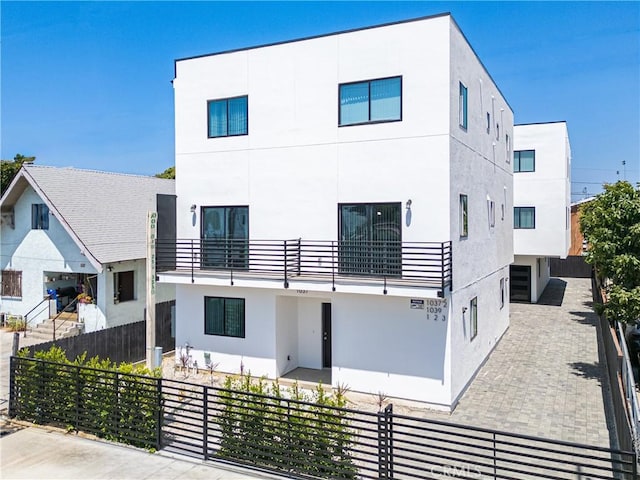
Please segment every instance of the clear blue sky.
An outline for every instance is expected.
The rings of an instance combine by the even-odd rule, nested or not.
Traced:
[[[36,156],[39,164],[153,175],[174,164],[172,77],[173,59],[344,30],[450,11],[514,110],[516,123],[567,120],[573,155],[573,192],[599,192],[601,182],[625,178],[633,182],[640,182],[640,2],[255,2],[1,2],[1,156],[11,160],[17,153]]]

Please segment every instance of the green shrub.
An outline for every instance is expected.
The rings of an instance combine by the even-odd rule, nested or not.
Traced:
[[[35,353],[35,360],[26,358],[29,354],[28,349],[21,350],[18,356],[24,359],[15,372],[15,379],[17,404],[15,408],[18,418],[38,423],[57,424],[69,429],[88,432],[104,438],[145,448],[156,448],[160,417],[161,398],[158,386],[159,369],[151,371],[143,366],[135,366],[129,363],[116,364],[108,359],[93,358],[86,360],[86,353],[70,361],[60,347],[52,346],[49,351]]]
[[[269,386],[263,378],[252,381],[250,375],[243,375],[238,378],[226,377],[224,389],[219,392],[222,409],[214,420],[220,428],[221,438],[219,456],[264,466],[317,477],[347,479],[356,478],[357,472],[350,451],[355,433],[349,425],[349,414],[344,408],[347,402],[343,390],[339,389],[328,396],[320,384],[312,393],[305,393],[295,383],[284,396],[279,383],[273,382]]]

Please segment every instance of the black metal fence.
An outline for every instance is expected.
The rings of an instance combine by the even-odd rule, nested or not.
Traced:
[[[94,400],[104,394],[113,398],[135,389],[135,382],[144,382],[145,388],[155,385],[143,398],[160,399],[160,410],[149,409],[145,431],[149,445],[207,460],[223,460],[277,472],[296,478],[436,479],[441,478],[544,479],[637,479],[636,455],[632,452],[566,442],[396,414],[391,404],[379,413],[325,406],[274,396],[232,391],[222,388],[167,379],[146,379],[133,376],[114,378],[114,372],[92,372],[104,378],[88,389],[76,387],[78,375],[74,373],[75,366],[60,366],[58,375],[54,364],[46,364],[46,370],[38,380],[38,360],[12,357],[10,387],[10,416],[20,416],[34,408],[41,422],[67,422],[82,413],[82,418],[94,418],[95,412],[86,410],[85,396]],[[98,416],[118,430],[131,435],[135,425],[129,423],[131,412],[127,410],[121,414],[114,410],[108,415]],[[52,404],[49,392],[61,390],[48,388],[51,382],[61,388],[60,377],[68,379],[69,400],[55,403],[58,410],[37,409],[37,405]],[[25,390],[24,371],[29,371],[29,388]]]
[[[223,275],[233,284],[234,277],[250,275],[281,280],[287,289],[291,280],[315,280],[330,281],[335,291],[336,282],[349,283],[364,278],[382,280],[385,286],[389,284],[436,287],[443,289],[452,284],[452,242],[337,241],[317,241],[300,239],[290,240],[277,240],[187,239],[174,241],[157,240],[157,272],[175,271],[191,273],[192,281],[195,275],[205,273]]]
[[[624,337],[618,335],[616,327],[610,323],[604,315],[599,315],[599,322],[600,332],[602,336],[604,351],[610,384],[613,403],[613,412],[619,446],[623,449],[640,451],[640,445],[634,441],[634,429],[632,424],[633,418],[632,410],[633,406],[627,399],[625,392],[627,388],[623,365],[625,360],[621,343],[625,341]],[[600,284],[594,275],[592,279],[592,291],[593,301],[597,303],[604,303]]]
[[[146,359],[146,320],[70,337],[62,338],[26,347],[32,356],[39,351],[48,351],[53,345],[57,345],[65,351],[68,357],[72,359],[86,351],[88,357],[98,356],[102,358],[109,358],[115,362],[136,362]],[[175,300],[156,304],[156,346],[162,347],[164,351],[170,351],[175,349],[175,339],[172,335],[171,315]]]

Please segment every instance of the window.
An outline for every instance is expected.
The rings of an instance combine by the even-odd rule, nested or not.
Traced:
[[[48,230],[49,226],[49,210],[46,204],[32,204],[32,229],[37,229]]]
[[[525,150],[523,151],[514,151],[514,172],[535,172],[535,150]]]
[[[508,134],[506,134],[505,137],[506,158],[507,163],[510,163],[510,152],[511,148],[510,143],[510,138]]]
[[[381,122],[396,121],[401,120],[402,77],[395,77],[391,78],[380,79],[339,85],[339,126]]]
[[[201,267],[212,269],[246,269],[248,265],[249,236],[248,207],[244,206],[232,206],[228,207],[202,207],[201,218],[201,228],[202,248]]]
[[[22,298],[22,272],[13,270],[3,270],[1,273],[1,290],[0,295],[6,297],[13,297]]]
[[[489,227],[495,227],[495,202],[492,200],[488,199],[487,201],[488,213],[488,219]]]
[[[460,197],[460,237],[468,237],[468,198],[466,194],[461,194]]]
[[[227,336],[232,337],[245,338],[245,299],[241,298],[205,297],[205,334],[210,335]]]
[[[130,301],[135,300],[134,283],[134,271],[114,272],[114,303]]]
[[[514,229],[535,229],[535,207],[514,207]]]
[[[500,282],[500,308],[501,310],[504,306],[505,302],[505,279],[501,277]]]
[[[487,112],[486,117],[487,122],[486,127],[486,131],[488,135],[490,133],[491,125],[491,117],[489,112]]]
[[[468,101],[467,97],[468,95],[467,91],[467,87],[460,82],[459,85],[459,124],[463,129],[467,130],[467,105]]]
[[[339,272],[343,274],[363,274],[369,276],[400,276],[402,268],[401,228],[401,203],[374,203],[372,204],[339,204],[339,242],[338,246],[339,264]]]
[[[499,141],[500,137],[500,125],[498,124],[496,124],[496,140]]]
[[[476,337],[478,332],[477,315],[477,297],[474,297],[470,302],[470,339],[472,340]]]
[[[208,101],[208,138],[244,135],[248,134],[248,96]]]

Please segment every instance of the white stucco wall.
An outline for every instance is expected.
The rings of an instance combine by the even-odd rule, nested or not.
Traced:
[[[452,296],[451,307],[450,330],[452,358],[451,365],[451,395],[450,402],[455,405],[489,354],[495,347],[509,326],[509,298],[508,285],[509,269],[508,265],[481,280],[458,290]],[[475,338],[471,339],[471,328],[470,301],[477,296],[477,334]],[[505,279],[504,305],[501,307],[500,279]]]
[[[337,204],[344,202],[402,202],[412,199],[412,223],[402,231],[404,241],[446,241],[449,236],[449,218],[443,203],[448,201],[449,153],[448,127],[449,101],[448,16],[428,21],[430,28],[423,28],[419,22],[310,40],[179,62],[174,83],[176,110],[176,167],[180,174],[177,184],[177,234],[180,239],[199,237],[200,220],[188,214],[190,205],[249,205],[250,237],[266,239],[299,238],[328,240],[337,238]],[[403,79],[402,121],[358,126],[338,127],[338,83],[397,76]],[[249,97],[249,136],[207,139],[206,100],[245,94]],[[372,54],[386,49],[389,44],[396,44],[395,55]]]
[[[565,122],[557,122],[527,125],[515,125],[515,135],[514,150],[535,150],[535,171],[514,173],[514,207],[535,207],[535,229],[514,229],[514,252],[518,255],[546,256],[566,258],[570,245],[570,232],[569,211],[571,203],[570,186],[571,154],[567,126]]]
[[[218,371],[230,373],[239,373],[241,361],[244,366],[245,372],[250,371],[252,375],[274,378],[277,376],[276,356],[276,292],[262,289],[249,289],[222,287],[187,286],[177,285],[176,290],[176,355],[187,342],[193,348],[192,355],[199,365],[204,365],[204,352],[212,352],[211,361],[218,364]],[[244,339],[204,334],[204,296],[215,296],[239,298],[245,298],[245,312],[246,318]]]
[[[0,311],[13,314],[24,315],[41,301],[46,293],[44,278],[44,271],[94,274],[98,273],[73,241],[53,214],[49,213],[49,228],[45,230],[31,230],[31,212],[32,204],[44,203],[31,187],[27,187],[14,206],[15,229],[2,225],[0,235],[1,240],[0,269],[9,269],[22,271],[22,298],[14,298],[4,297],[0,298]],[[48,309],[45,303],[37,316],[33,316],[31,323],[36,323],[48,318]]]

